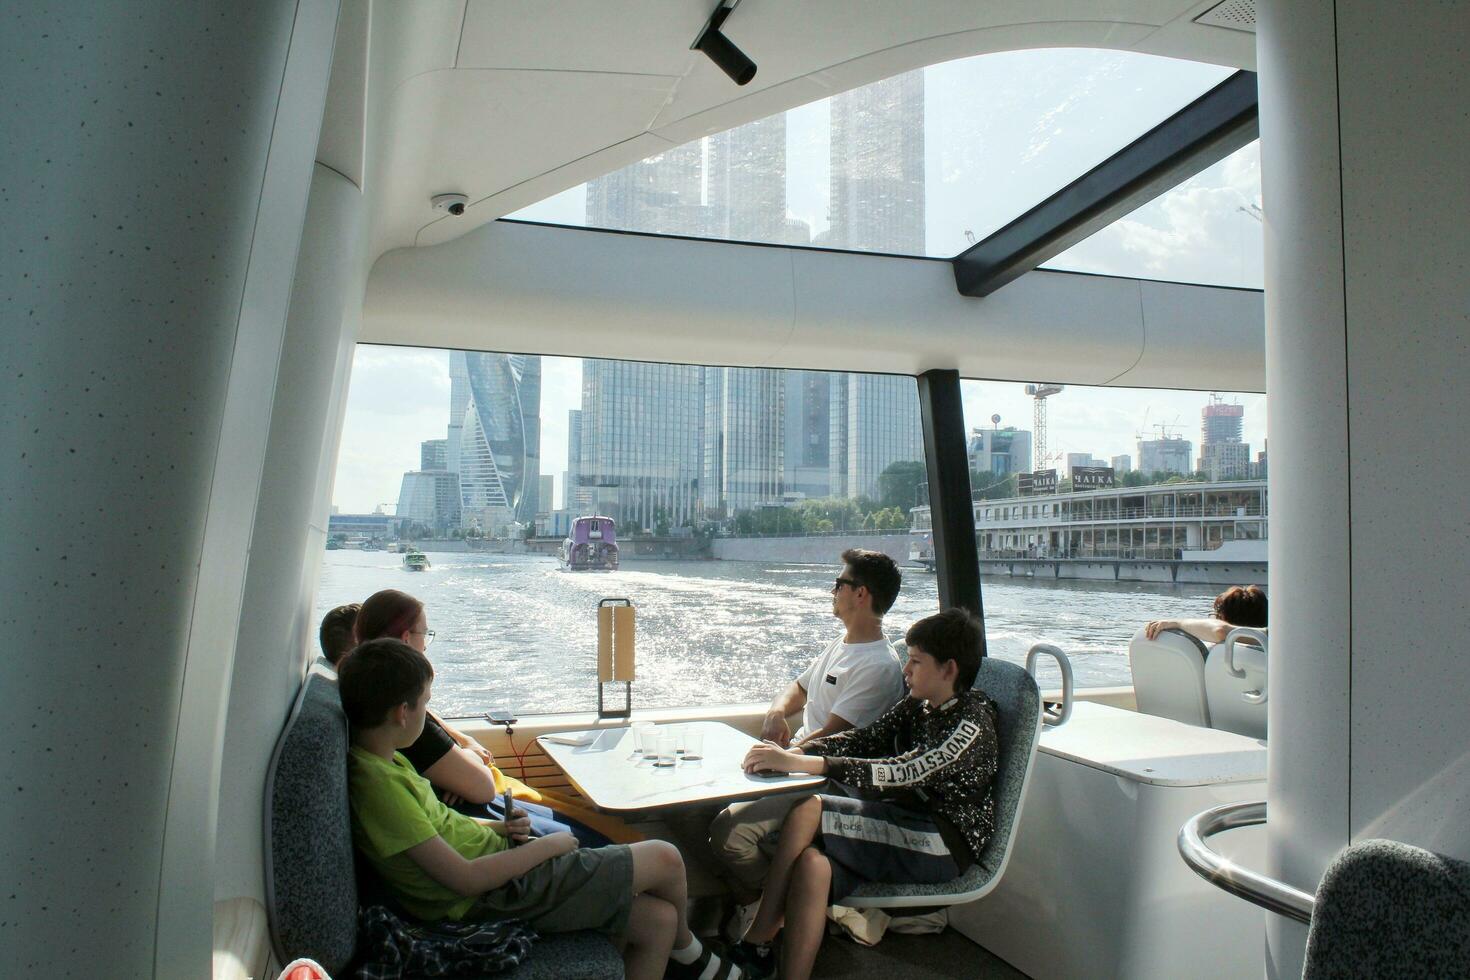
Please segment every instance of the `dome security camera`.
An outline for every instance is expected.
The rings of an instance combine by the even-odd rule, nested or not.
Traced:
[[[464,214],[467,206],[468,200],[464,194],[454,193],[437,194],[431,198],[431,204],[434,210],[446,212],[454,216],[460,216]]]

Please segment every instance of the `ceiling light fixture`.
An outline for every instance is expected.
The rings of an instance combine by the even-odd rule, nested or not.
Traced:
[[[741,0],[721,0],[704,27],[691,46],[691,50],[699,50],[705,54],[739,86],[744,86],[754,78],[757,70],[756,64],[725,36],[719,29]]]

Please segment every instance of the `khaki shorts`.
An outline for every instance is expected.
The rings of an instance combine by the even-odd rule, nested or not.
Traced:
[[[472,921],[491,921],[513,918],[523,920],[540,933],[554,933],[593,929],[609,935],[625,935],[633,896],[633,858],[628,845],[613,845],[599,848],[578,849],[538,865],[525,874],[479,897],[462,918]]]

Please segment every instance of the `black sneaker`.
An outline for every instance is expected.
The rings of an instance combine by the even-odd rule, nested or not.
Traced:
[[[702,942],[703,950],[693,963],[682,964],[670,958],[664,976],[670,980],[749,980],[753,975],[734,962],[729,953],[724,951],[706,938]],[[762,976],[756,980],[765,980]]]
[[[767,980],[775,975],[777,962],[776,944],[758,944],[742,941],[730,947],[727,956],[739,966],[749,980]]]

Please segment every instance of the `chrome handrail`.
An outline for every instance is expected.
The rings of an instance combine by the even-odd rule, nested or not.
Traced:
[[[1205,841],[1216,834],[1235,829],[1264,824],[1266,820],[1266,801],[1232,803],[1215,807],[1194,816],[1181,827],[1177,841],[1179,853],[1190,868],[1211,884],[1270,911],[1303,923],[1310,923],[1315,903],[1314,897],[1287,884],[1242,867],[1209,847]]]
[[[1025,669],[1033,678],[1037,678],[1036,663],[1039,654],[1051,655],[1056,661],[1060,670],[1062,679],[1062,700],[1059,706],[1052,707],[1043,702],[1042,719],[1044,727],[1058,727],[1064,724],[1070,719],[1074,697],[1074,678],[1069,658],[1060,648],[1048,643],[1036,643],[1028,650]]]

